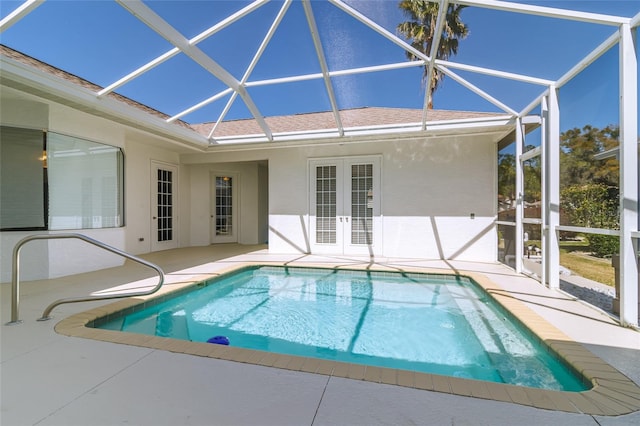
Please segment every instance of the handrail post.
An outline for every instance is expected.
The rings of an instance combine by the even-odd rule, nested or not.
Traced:
[[[82,302],[96,300],[104,300],[137,296],[143,296],[152,294],[158,291],[162,286],[164,282],[164,272],[159,266],[104,243],[81,234],[71,233],[64,234],[41,234],[28,236],[19,241],[14,247],[12,260],[13,262],[12,276],[11,319],[6,325],[14,325],[22,322],[19,318],[19,254],[21,249],[24,244],[32,240],[41,239],[65,239],[76,238],[103,249],[131,260],[156,271],[159,278],[158,282],[153,288],[149,290],[104,296],[90,296],[60,299],[50,304],[45,310],[42,317],[37,320],[42,321],[52,318],[49,315],[53,308],[64,303],[69,303]]]
[[[12,262],[13,266],[12,271],[11,298],[11,320],[5,325],[14,325],[19,324],[22,322],[19,318],[19,253],[22,246],[26,239],[24,239],[17,243],[13,250],[12,257]]]

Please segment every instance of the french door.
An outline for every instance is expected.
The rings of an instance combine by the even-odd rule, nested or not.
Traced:
[[[380,157],[354,157],[344,158],[310,160],[310,196],[309,225],[311,240],[311,249],[313,253],[335,254],[382,255],[381,235],[380,170]]]
[[[212,183],[211,206],[211,239],[212,243],[230,243],[238,241],[238,223],[237,219],[238,205],[237,198],[238,179],[235,174],[215,173],[211,174]]]
[[[151,231],[152,251],[156,251],[177,248],[178,244],[176,229],[177,225],[176,215],[177,211],[175,207],[177,204],[177,166],[162,163],[152,162],[151,173],[151,213],[152,217],[151,224]]]

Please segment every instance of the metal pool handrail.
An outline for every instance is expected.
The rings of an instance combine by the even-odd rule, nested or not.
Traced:
[[[159,266],[101,242],[81,234],[73,233],[65,233],[61,234],[40,234],[28,236],[19,241],[15,246],[13,250],[12,267],[12,280],[11,321],[5,325],[14,325],[23,322],[18,319],[19,315],[19,261],[20,251],[23,245],[30,241],[45,239],[68,239],[72,238],[79,239],[96,246],[131,260],[155,270],[159,276],[159,281],[156,286],[149,290],[144,291],[107,295],[100,295],[66,298],[60,299],[50,304],[44,311],[42,317],[37,320],[42,321],[52,319],[49,315],[52,310],[60,304],[112,299],[148,295],[157,292],[162,286],[164,282],[164,272]]]

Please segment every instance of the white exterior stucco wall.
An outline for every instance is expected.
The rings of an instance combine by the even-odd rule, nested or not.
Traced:
[[[216,172],[234,174],[238,180],[238,243],[245,244],[269,243],[269,250],[274,253],[310,253],[312,237],[309,233],[309,159],[375,156],[381,160],[381,200],[382,256],[390,258],[437,258],[495,262],[497,241],[495,227],[496,159],[495,136],[479,135],[427,137],[375,137],[352,139],[343,142],[327,141],[317,144],[311,141],[300,146],[264,147],[254,145],[204,153],[185,153],[185,148],[132,128],[29,95],[19,93],[3,88],[2,124],[49,130],[123,148],[125,160],[125,226],[121,228],[61,231],[82,233],[136,255],[152,251],[151,218],[152,165],[156,162],[178,166],[178,190],[175,215],[178,247],[211,245],[211,173]],[[77,240],[35,241],[23,250],[23,267],[21,279],[31,280],[77,273],[119,265],[123,259]],[[8,282],[11,275],[11,253],[16,241],[34,232],[1,232],[1,281]]]
[[[151,189],[156,187],[151,185],[153,162],[179,167],[179,158],[178,154],[152,145],[153,140],[136,134],[128,134],[125,149],[125,218],[126,240],[126,251],[135,254],[147,253],[151,251],[151,242],[153,237],[151,233],[151,218],[155,215],[152,211]],[[177,201],[175,214],[179,218],[189,200],[182,181],[182,174],[179,168],[178,173]],[[181,230],[178,218],[177,233],[176,237],[179,245],[184,234]]]
[[[37,128],[120,147],[124,145],[123,131],[116,124],[64,106],[19,93],[3,87],[2,96],[2,115],[1,124],[30,128]],[[28,243],[21,252],[21,261],[20,280],[30,280],[59,277],[73,273],[79,273],[123,264],[123,259],[105,251],[78,240],[41,240]],[[5,282],[11,281],[12,259],[13,248],[18,241],[27,236],[38,233],[57,233],[80,232],[76,230],[61,230],[59,231],[10,231],[0,233],[1,266],[0,281]],[[123,228],[93,229],[82,230],[83,234],[119,248],[124,248],[124,238],[125,232]]]
[[[119,147],[124,150],[125,164],[125,226],[117,228],[47,231],[9,231],[0,233],[0,282],[10,282],[11,278],[13,249],[17,242],[29,235],[46,233],[50,234],[78,232],[117,248],[136,254],[150,252],[150,161],[155,159],[178,164],[179,154],[153,146],[157,139],[117,123],[4,87],[1,93],[2,99],[0,125],[40,129]],[[20,280],[31,280],[51,278],[101,269],[120,265],[124,262],[123,258],[79,240],[65,239],[61,240],[41,240],[29,242],[21,251],[21,261]],[[141,243],[138,238],[145,238]]]
[[[182,162],[207,163],[215,158],[215,162],[268,159],[269,213],[269,250],[274,253],[309,253],[312,239],[309,233],[309,159],[377,155],[381,156],[383,257],[436,258],[481,261],[496,261],[495,205],[496,195],[496,149],[492,137],[470,136],[384,140],[361,143],[268,149],[254,149],[241,152],[219,152],[202,155],[182,155]],[[201,229],[192,225],[192,237]],[[192,195],[203,191],[192,186]]]
[[[212,243],[212,187],[214,174],[235,176],[236,180],[238,199],[234,202],[238,213],[236,228],[237,242],[241,244],[257,244],[261,242],[259,224],[260,224],[259,213],[267,210],[260,207],[260,201],[259,164],[255,162],[231,162],[227,163],[197,164],[183,167],[190,182],[190,189],[189,193],[190,201],[190,246],[204,246]]]

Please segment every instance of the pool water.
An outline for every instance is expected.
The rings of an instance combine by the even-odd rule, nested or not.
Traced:
[[[101,328],[204,342],[215,336],[226,336],[232,346],[279,353],[512,384],[553,390],[580,391],[587,389],[582,380],[552,354],[547,347],[514,320],[469,278],[449,275],[434,275],[280,267],[269,266],[246,269],[212,281],[189,292],[101,325]]]

